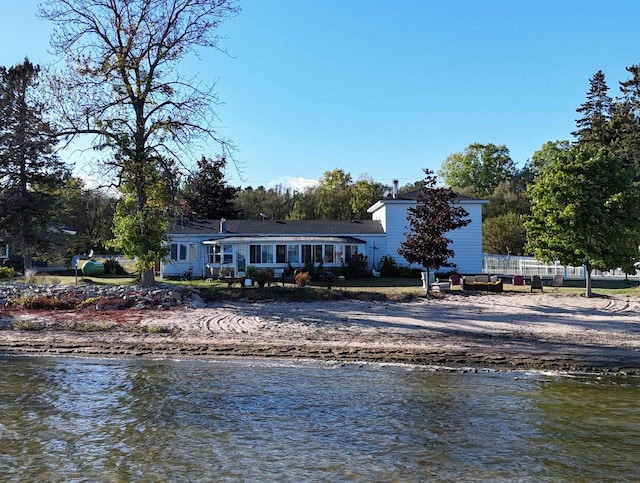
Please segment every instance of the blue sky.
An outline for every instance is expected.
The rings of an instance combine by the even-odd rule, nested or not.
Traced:
[[[613,96],[618,95],[618,81],[627,78],[625,67],[640,62],[640,1],[535,1],[513,0],[444,1],[416,0],[247,0],[241,3],[242,13],[220,28],[229,56],[211,50],[182,66],[208,82],[214,82],[222,104],[217,109],[219,132],[237,143],[240,174],[231,165],[226,176],[234,186],[271,186],[275,183],[298,186],[305,180],[319,180],[325,171],[340,168],[350,173],[355,180],[365,173],[386,185],[396,178],[404,185],[423,178],[422,168],[438,170],[446,157],[474,142],[505,144],[519,166],[547,141],[569,138],[575,127],[576,109],[584,100],[592,74],[603,69]],[[0,65],[12,66],[28,55],[31,60],[45,65],[53,60],[47,53],[50,25],[35,17],[37,0],[25,0],[4,5],[0,26]],[[220,151],[213,146],[207,156]]]

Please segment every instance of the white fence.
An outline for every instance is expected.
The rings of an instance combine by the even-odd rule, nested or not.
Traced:
[[[549,278],[555,275],[562,275],[566,279],[585,279],[585,271],[583,266],[578,267],[564,266],[557,262],[549,264],[539,261],[532,257],[528,257],[501,255],[493,255],[485,254],[483,257],[483,273],[505,275],[522,275],[527,276],[538,275],[542,277]],[[593,277],[627,278],[634,277],[640,277],[640,271],[636,271],[635,274],[627,274],[619,269],[603,272],[595,270],[591,272]]]

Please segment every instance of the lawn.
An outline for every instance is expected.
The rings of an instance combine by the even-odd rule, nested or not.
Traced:
[[[424,296],[424,291],[420,278],[381,277],[373,278],[349,279],[332,287],[332,292],[343,292],[343,296],[350,297],[367,296],[401,300]],[[253,288],[248,290],[237,287],[228,288],[226,283],[203,280],[194,280],[190,281],[162,281],[167,284],[188,286],[202,290],[217,298],[226,298],[225,294],[231,298],[257,297],[259,293],[264,297],[291,294],[291,290],[300,290],[300,288],[275,286],[263,289]],[[88,277],[81,274],[76,275],[52,275],[36,275],[31,281],[37,284],[59,284],[74,285],[78,284],[115,285],[134,285],[137,281],[136,275],[106,275],[98,277]],[[615,295],[640,296],[640,280],[631,280],[598,278],[593,280],[592,292],[596,295]],[[550,281],[545,280],[544,293],[564,295],[574,294],[579,295],[585,292],[584,280],[565,280],[563,286],[556,290],[550,286]],[[504,283],[504,292],[530,292],[529,287],[515,287],[510,283]],[[307,292],[327,290],[321,284],[313,282],[307,288]],[[461,292],[460,287],[454,287],[453,292]],[[510,281],[509,277],[503,277],[504,282]],[[248,295],[252,289],[259,292]],[[300,298],[303,294],[295,294],[295,298]],[[316,298],[310,293],[311,298]]]

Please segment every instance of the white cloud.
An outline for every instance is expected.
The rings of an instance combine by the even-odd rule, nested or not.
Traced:
[[[319,185],[319,181],[314,179],[309,179],[301,177],[280,177],[267,183],[269,188],[273,188],[279,185],[283,186],[285,188],[290,188],[295,191],[302,192],[307,188]]]

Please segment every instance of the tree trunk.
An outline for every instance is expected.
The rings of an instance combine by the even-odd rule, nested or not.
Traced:
[[[426,281],[424,281],[425,295],[426,298],[429,298],[430,292],[429,281],[430,283],[430,273],[429,268],[426,268]]]
[[[31,255],[25,255],[23,261],[23,272],[25,276],[27,275],[27,271],[32,269],[33,267],[33,260]]]
[[[585,293],[585,297],[589,298],[592,297],[592,283],[591,272],[591,268],[589,264],[588,264],[586,265],[585,266],[585,276],[586,274],[585,282],[585,286],[586,290]]]
[[[155,283],[154,273],[154,269],[153,268],[141,271],[141,285],[144,287],[150,287],[154,285]]]

